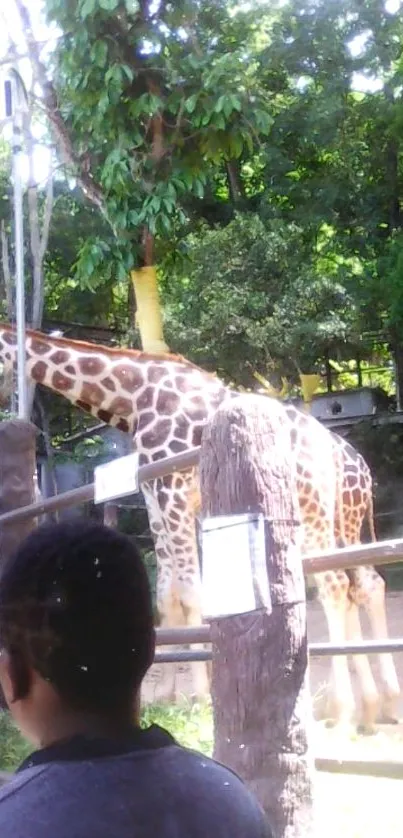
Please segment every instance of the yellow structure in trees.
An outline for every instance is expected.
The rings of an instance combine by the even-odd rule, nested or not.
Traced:
[[[169,349],[164,339],[162,317],[158,287],[157,274],[155,266],[147,266],[131,272],[131,278],[135,293],[137,310],[136,315],[136,320],[141,336],[142,347],[145,352],[152,353],[160,353],[169,352]]]

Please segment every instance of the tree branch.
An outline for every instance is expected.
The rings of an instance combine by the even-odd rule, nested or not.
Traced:
[[[96,205],[107,218],[103,191],[100,186],[95,182],[90,173],[84,171],[79,156],[75,153],[67,127],[60,112],[56,92],[52,83],[48,78],[46,69],[41,59],[39,47],[33,33],[30,14],[23,0],[14,0],[19,15],[27,46],[27,49],[35,77],[42,90],[42,102],[54,133],[55,141],[66,164],[73,168],[77,179],[84,192],[92,203]]]

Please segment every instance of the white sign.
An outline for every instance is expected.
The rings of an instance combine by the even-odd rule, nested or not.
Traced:
[[[265,539],[265,524],[263,515],[251,514],[229,516],[219,516],[205,519],[202,523],[201,539],[202,567],[202,607],[203,617],[209,619],[251,612],[261,608],[271,611],[271,602],[269,582],[267,574]]]
[[[125,456],[114,460],[96,467],[94,471],[94,504],[103,503],[112,499],[136,493],[139,491],[138,471],[139,467],[139,454],[135,452]]]

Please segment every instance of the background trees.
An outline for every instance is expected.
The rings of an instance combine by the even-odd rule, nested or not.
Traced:
[[[45,269],[46,316],[111,327],[138,345],[140,337],[133,325],[134,295],[127,275],[142,266],[156,267],[167,343],[237,384],[251,386],[255,369],[277,384],[285,374],[297,383],[299,373],[321,368],[326,357],[341,364],[359,356],[370,363],[392,351],[402,379],[403,269],[401,215],[402,187],[402,18],[397,1],[365,0],[292,0],[276,8],[272,3],[190,2],[139,3],[134,0],[47,0],[43,7],[62,35],[45,67],[43,45],[36,42],[23,0],[15,0],[41,95],[64,168],[76,182],[58,180]]]

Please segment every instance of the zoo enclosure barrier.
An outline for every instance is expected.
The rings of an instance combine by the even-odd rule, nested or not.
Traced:
[[[366,565],[385,565],[403,561],[403,538],[364,544],[307,555],[302,558],[303,569],[305,575]],[[45,514],[90,502],[94,499],[94,482],[33,504],[15,509],[0,516],[0,527],[20,523]],[[309,650],[311,655],[317,657],[352,654],[375,654],[399,652],[403,651],[403,637],[379,642],[369,641],[336,645],[328,643],[318,644],[310,644]],[[138,474],[139,484],[193,467],[199,463],[200,447],[196,447],[192,450],[139,467]],[[209,643],[209,626],[205,624],[198,627],[163,629],[157,629],[157,646]],[[211,659],[211,652],[207,650],[182,651],[156,654],[156,662],[187,662]]]
[[[348,547],[304,556],[302,560],[305,575],[365,565],[384,565],[403,561],[403,538]],[[92,483],[32,504],[18,508],[0,515],[0,529],[57,511],[92,501],[94,497],[94,484]],[[318,770],[334,773],[362,774],[371,776],[403,779],[403,761],[361,761],[318,758],[314,761]],[[367,641],[359,643],[346,643],[337,645],[329,643],[313,643],[309,645],[309,654],[313,657],[390,653],[403,651],[403,638],[380,641]],[[193,467],[199,463],[200,446],[192,450],[140,467],[138,473],[138,484]],[[210,628],[208,623],[200,626],[184,628],[157,628],[157,646],[197,644],[208,644],[210,640]],[[155,663],[206,661],[212,658],[211,649],[197,650],[181,650],[174,652],[156,652]]]

